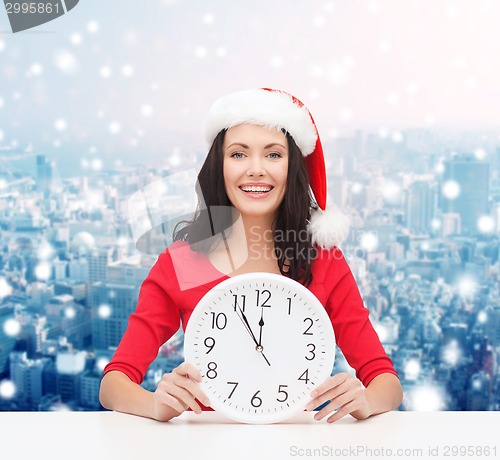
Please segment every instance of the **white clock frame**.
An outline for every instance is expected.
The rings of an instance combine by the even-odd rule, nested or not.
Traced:
[[[184,356],[186,361],[192,363],[202,374],[201,388],[211,401],[211,407],[231,419],[247,423],[272,423],[284,420],[304,410],[305,405],[311,400],[310,394],[313,389],[331,375],[335,356],[335,337],[330,320],[323,306],[314,294],[301,284],[285,276],[262,272],[255,272],[236,276],[223,281],[206,293],[193,311],[185,332],[184,343]]]

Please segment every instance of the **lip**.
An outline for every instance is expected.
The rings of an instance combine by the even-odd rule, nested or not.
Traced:
[[[238,186],[239,188],[247,186],[254,186],[269,187],[273,188],[275,187],[268,183],[258,182],[247,182],[249,183],[245,183]]]
[[[274,187],[270,184],[266,183],[251,182],[249,183],[245,183],[238,186],[238,187],[246,197],[253,199],[265,199],[273,191]],[[241,189],[241,187],[249,187],[251,186],[272,187],[270,188],[272,189],[267,192],[263,192],[257,193],[253,192],[246,192]]]

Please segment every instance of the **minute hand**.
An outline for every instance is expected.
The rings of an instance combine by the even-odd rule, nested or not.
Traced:
[[[262,351],[262,347],[259,344],[251,328],[246,316],[239,306],[238,304],[236,310],[236,311],[240,319],[241,319],[256,345],[256,350],[260,352],[265,360],[269,366],[271,366],[268,360]]]

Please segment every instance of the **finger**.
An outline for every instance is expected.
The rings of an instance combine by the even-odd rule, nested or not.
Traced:
[[[346,373],[342,373],[328,379],[323,386],[323,384],[310,394],[312,396],[316,395],[317,390],[323,388],[328,388],[323,393],[313,398],[306,406],[306,410],[312,410],[328,401],[333,400],[342,395],[350,391],[357,391],[362,389],[363,385],[358,379],[353,377]],[[326,386],[329,382],[331,387]]]
[[[197,382],[201,382],[202,378],[201,374],[195,366],[187,362],[184,362],[172,371],[182,376],[187,376],[191,378],[195,381]]]
[[[167,374],[164,379],[160,382],[159,387],[162,387],[165,392],[170,393],[175,392],[176,386],[185,390],[193,397],[197,399],[206,406],[210,406],[210,400],[202,390],[198,384],[189,378],[185,376],[174,373],[172,374]]]
[[[335,388],[329,390],[313,399],[307,404],[305,409],[309,411],[313,410],[318,407],[322,405],[326,402],[333,400],[344,394],[345,394],[349,391],[349,387],[343,384]]]
[[[188,379],[185,379],[184,381],[176,383],[179,387],[180,386],[184,388],[199,401],[205,406],[210,406],[210,400],[200,387],[199,384]]]
[[[172,396],[180,402],[184,409],[191,408],[195,413],[199,414],[202,412],[201,408],[198,403],[197,403],[193,394],[188,391],[184,388],[180,387],[176,385],[169,385],[165,391],[165,394]]]
[[[352,405],[348,404],[337,411],[327,419],[328,424],[329,423],[333,423],[337,421],[355,410],[354,405]]]
[[[352,408],[356,408],[360,404],[356,399],[356,395],[349,392],[334,399],[326,406],[317,413],[314,418],[320,420],[334,410],[340,411],[346,407]]]
[[[311,392],[311,397],[315,397],[320,395],[335,387],[339,386],[350,378],[353,378],[349,374],[345,373],[341,373],[334,376],[329,377]]]
[[[180,401],[173,396],[165,392],[161,391],[154,396],[159,403],[170,407],[180,414],[184,412],[188,408],[183,405]]]

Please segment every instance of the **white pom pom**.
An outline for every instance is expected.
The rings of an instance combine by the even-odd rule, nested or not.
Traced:
[[[346,215],[339,212],[327,212],[319,209],[311,211],[311,218],[308,227],[309,232],[311,236],[312,243],[317,245],[324,249],[329,249],[335,246],[339,246],[347,238],[350,225],[349,219]]]

